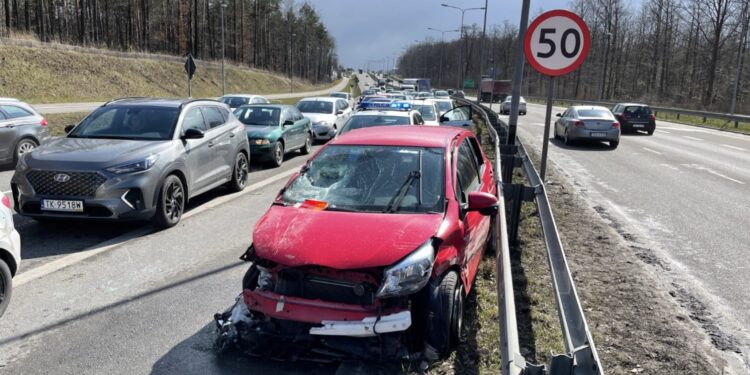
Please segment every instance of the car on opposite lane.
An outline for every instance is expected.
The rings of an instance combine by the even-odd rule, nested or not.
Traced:
[[[233,110],[241,106],[251,104],[266,104],[270,103],[268,99],[264,97],[259,95],[241,94],[229,94],[221,97],[217,100],[226,104]]]
[[[570,145],[573,141],[582,140],[607,141],[612,149],[618,146],[620,138],[620,124],[611,112],[607,108],[599,106],[573,106],[568,108],[565,112],[557,114],[558,119],[554,125],[554,137],[557,139],[562,138],[566,145]]]
[[[249,170],[249,147],[244,125],[231,113],[227,105],[213,100],[179,100],[144,98],[133,98],[113,101],[101,106],[86,117],[76,126],[66,128],[67,136],[53,140],[20,158],[11,182],[15,210],[22,215],[39,220],[60,219],[123,220],[151,220],[159,227],[166,228],[178,223],[189,199],[219,186],[226,185],[232,190],[239,191],[245,188]]]
[[[315,140],[327,140],[332,139],[351,114],[352,110],[346,100],[332,97],[314,97],[310,98],[305,98],[299,101],[296,106],[299,111],[312,122],[313,136]]]
[[[243,280],[242,294],[233,307],[215,317],[219,331],[216,348],[239,346],[243,352],[263,351],[269,347],[282,348],[286,355],[307,358],[314,353],[331,356],[338,360],[349,357],[378,360],[397,360],[428,349],[445,358],[457,345],[462,332],[464,301],[473,288],[480,261],[491,239],[491,216],[497,212],[497,193],[491,161],[484,154],[475,136],[468,130],[452,127],[394,126],[385,131],[375,128],[357,130],[336,139],[324,146],[286,185],[253,230],[253,243],[241,258],[251,264]]]
[[[233,112],[239,121],[244,124],[249,142],[252,160],[262,160],[270,163],[276,167],[280,166],[283,162],[285,154],[298,150],[303,154],[307,154],[311,151],[313,139],[311,121],[303,116],[295,106],[270,104],[263,105],[259,104],[239,107]]]
[[[0,98],[0,165],[11,164],[15,165],[20,156],[32,150],[45,142],[49,139],[49,131],[47,127],[47,120],[28,104],[13,98]]]
[[[12,279],[17,272],[21,261],[21,245],[19,233],[15,230],[10,200],[4,193],[0,192],[0,318],[9,305],[12,294]]]
[[[656,119],[654,114],[649,106],[644,104],[630,103],[617,103],[612,110],[613,115],[617,118],[620,123],[621,129],[624,132],[631,132],[646,131],[650,136],[654,133],[656,125],[655,121]]]
[[[502,101],[500,109],[500,113],[506,115],[510,114],[512,97],[513,96],[509,95]],[[518,106],[519,115],[526,115],[527,111],[527,103],[523,97],[519,97],[519,108]]]

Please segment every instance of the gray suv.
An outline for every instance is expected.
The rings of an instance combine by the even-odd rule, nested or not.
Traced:
[[[20,158],[11,185],[16,212],[39,220],[73,218],[119,220],[152,220],[158,227],[171,227],[179,222],[188,199],[225,184],[233,191],[241,191],[247,183],[249,168],[249,146],[244,127],[223,103],[210,100],[194,100],[190,101],[143,98],[128,98],[107,103],[90,114],[76,126],[66,127],[67,136],[53,140]]]
[[[0,166],[11,163],[15,164],[21,155],[32,150],[47,140],[49,136],[47,125],[47,121],[29,105],[16,99],[8,98],[0,98]]]

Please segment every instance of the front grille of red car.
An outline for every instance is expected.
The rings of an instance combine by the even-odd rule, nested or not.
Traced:
[[[365,282],[357,282],[346,280],[323,277],[296,269],[284,269],[278,273],[274,291],[278,294],[308,299],[357,305],[369,306],[375,303],[377,287],[371,283]]]

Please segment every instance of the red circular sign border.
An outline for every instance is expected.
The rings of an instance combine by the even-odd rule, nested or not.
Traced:
[[[558,76],[567,74],[573,71],[582,65],[589,52],[590,42],[590,32],[587,26],[580,16],[567,10],[557,9],[543,13],[534,20],[527,29],[524,38],[524,53],[528,62],[534,69],[543,74],[550,76]],[[530,46],[531,42],[531,37],[535,29],[544,21],[554,16],[560,16],[568,18],[574,21],[579,27],[583,33],[583,40],[582,51],[578,58],[573,63],[567,67],[562,69],[549,69],[544,67],[536,61],[533,57]]]

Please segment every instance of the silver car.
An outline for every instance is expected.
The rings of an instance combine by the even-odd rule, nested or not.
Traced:
[[[15,230],[12,211],[10,202],[4,193],[0,192],[0,316],[2,316],[8,305],[12,294],[12,279],[19,268],[21,260],[21,245],[19,233]]]
[[[508,95],[505,99],[501,104],[500,114],[510,114],[511,108],[511,104],[512,96]],[[520,96],[519,101],[519,115],[526,115],[527,111],[527,104],[524,98]]]
[[[170,227],[178,223],[189,199],[225,184],[231,191],[241,191],[248,180],[250,150],[245,127],[229,110],[228,105],[212,100],[195,100],[187,101],[142,98],[118,100],[105,104],[90,114],[77,125],[66,128],[67,136],[53,140],[20,158],[11,182],[15,210],[22,215],[38,219],[152,220],[157,227]]]
[[[45,119],[29,105],[16,99],[8,98],[0,98],[0,165],[11,164],[15,164],[21,155],[30,151],[46,141],[49,137],[49,132],[47,126],[47,120]]]
[[[607,141],[612,149],[618,147],[620,136],[620,124],[615,118],[608,108],[597,106],[572,106],[563,113],[558,113],[556,117],[559,117],[554,126],[554,137],[557,139],[563,138],[565,144],[569,145],[576,140],[586,140]]]

